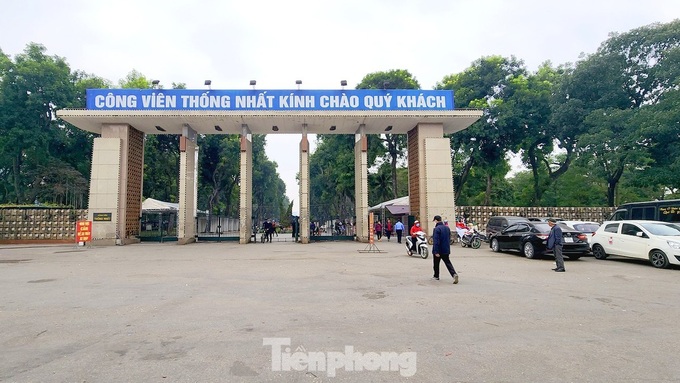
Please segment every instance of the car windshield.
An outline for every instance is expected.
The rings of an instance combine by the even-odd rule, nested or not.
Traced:
[[[534,223],[533,225],[537,232],[543,233],[547,233],[550,232],[551,228],[548,223]]]
[[[642,226],[651,233],[655,235],[662,236],[680,236],[680,226],[674,224],[654,223],[644,223],[640,225]]]
[[[587,233],[591,233],[597,231],[600,225],[596,224],[577,224],[573,226],[576,230]]]

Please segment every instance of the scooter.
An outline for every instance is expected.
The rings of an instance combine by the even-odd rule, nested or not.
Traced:
[[[428,258],[429,253],[429,249],[426,237],[424,231],[420,231],[416,233],[416,248],[420,256],[424,259]],[[413,249],[413,239],[411,235],[407,235],[405,239],[405,244],[407,248],[407,252],[409,256],[413,255],[412,247]]]
[[[460,237],[461,247],[470,247],[474,249],[480,248],[483,240],[485,240],[485,236],[484,236],[475,229],[471,230],[468,230],[465,234]]]

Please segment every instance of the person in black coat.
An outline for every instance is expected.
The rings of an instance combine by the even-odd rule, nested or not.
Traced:
[[[549,218],[547,223],[551,226],[551,230],[547,240],[547,249],[552,250],[555,258],[556,264],[556,268],[552,269],[553,271],[558,272],[565,272],[564,261],[562,252],[563,248],[563,240],[562,231],[560,227],[556,224],[556,220],[553,218]]]
[[[450,260],[450,240],[451,232],[448,226],[444,225],[442,222],[441,216],[437,215],[433,218],[436,223],[432,236],[433,240],[433,248],[432,252],[433,256],[433,261],[434,275],[432,279],[439,280],[439,270],[440,260],[443,260],[449,272],[453,278],[453,284],[458,284],[458,276]]]

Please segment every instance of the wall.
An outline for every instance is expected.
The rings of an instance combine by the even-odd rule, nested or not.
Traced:
[[[63,242],[75,242],[75,225],[77,220],[87,220],[87,209],[59,209],[39,207],[33,208],[0,208],[0,243]],[[478,228],[483,230],[490,216],[503,215],[533,217],[556,217],[568,220],[579,220],[601,222],[607,219],[616,209],[612,207],[501,207],[479,206],[456,206],[456,216],[466,217],[469,223],[476,224]],[[451,221],[456,219],[451,217],[443,217]]]
[[[459,217],[465,217],[467,222],[475,224],[483,231],[489,218],[498,215],[505,216],[542,217],[552,217],[561,218],[565,220],[575,220],[592,221],[600,223],[609,218],[614,213],[615,207],[507,207],[485,206],[456,206],[456,215]]]
[[[59,209],[39,207],[33,208],[0,208],[0,243],[29,243],[37,241],[42,242],[75,242],[75,228],[77,220],[87,220],[87,209]]]

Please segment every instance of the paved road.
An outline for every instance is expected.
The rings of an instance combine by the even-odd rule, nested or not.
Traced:
[[[620,260],[599,261],[590,257],[566,262],[567,273],[553,273],[551,259],[528,260],[518,255],[492,253],[486,246],[478,250],[454,248],[453,262],[461,277],[458,286],[444,273],[441,281],[431,281],[432,261],[407,256],[401,244],[378,242],[381,253],[360,253],[367,245],[349,242],[301,244],[287,243],[239,245],[235,243],[149,244],[86,249],[63,246],[34,247],[0,246],[0,381],[11,382],[443,382],[680,382],[678,359],[680,352],[680,269],[658,270],[643,262]]]

